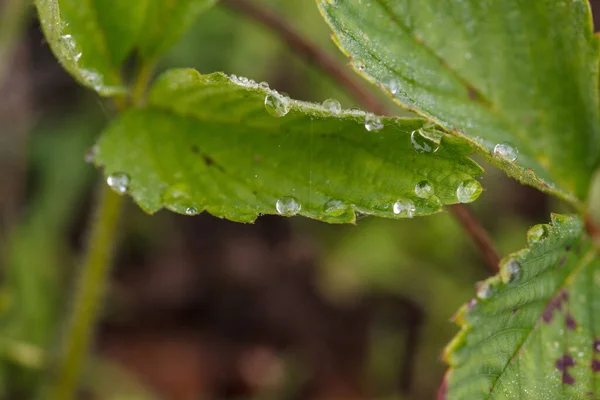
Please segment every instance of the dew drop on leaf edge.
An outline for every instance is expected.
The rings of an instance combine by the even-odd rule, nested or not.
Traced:
[[[277,93],[269,93],[265,98],[264,105],[265,103],[265,108],[269,114],[275,117],[281,117],[285,116],[289,112],[290,106],[289,101],[283,96]]]
[[[493,290],[492,286],[486,281],[481,281],[476,283],[475,288],[476,286],[476,296],[480,299],[485,299],[489,298],[492,294]]]
[[[331,112],[335,114],[339,113],[341,110],[341,105],[339,101],[335,99],[327,99],[322,104],[324,108]]]
[[[279,214],[285,216],[293,216],[299,213],[301,209],[301,204],[295,197],[291,196],[285,196],[277,200],[276,205],[276,209]]]
[[[371,132],[375,132],[381,130],[384,126],[384,125],[380,117],[372,115],[370,115],[366,117],[365,122],[365,127],[367,131]]]
[[[514,147],[507,143],[499,143],[494,148],[494,155],[512,162],[516,160],[518,156],[518,151],[516,147]]]
[[[434,189],[433,186],[427,181],[426,180],[419,182],[415,187],[415,193],[418,197],[426,199],[431,197],[434,193]]]
[[[399,81],[395,80],[391,80],[387,85],[389,90],[390,90],[391,94],[395,95],[399,93],[401,87]]]
[[[128,175],[124,173],[120,173],[116,172],[118,173],[113,173],[108,176],[106,181],[110,188],[116,192],[120,194],[124,194],[128,191],[129,185],[130,180]]]
[[[341,201],[339,200],[334,199],[327,202],[324,207],[324,211],[328,216],[337,217],[342,216],[347,211],[349,207]]]
[[[416,210],[415,204],[411,200],[405,199],[400,199],[393,204],[393,214],[404,217],[412,218]]]
[[[514,281],[520,278],[521,269],[519,264],[515,259],[510,259],[503,264],[500,268],[500,275],[504,283],[509,283]]]
[[[187,207],[185,211],[185,214],[189,216],[194,216],[199,214],[198,209],[194,207]]]
[[[469,179],[460,183],[460,184],[456,191],[456,195],[459,202],[464,203],[468,203],[472,202],[478,198],[481,193],[482,189],[481,184],[477,181],[473,179]]]

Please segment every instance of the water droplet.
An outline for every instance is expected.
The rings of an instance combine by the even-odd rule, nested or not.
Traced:
[[[416,208],[414,204],[411,200],[405,199],[401,199],[393,204],[393,213],[396,215],[411,218],[413,217],[415,212]]]
[[[424,136],[423,131],[421,129],[411,132],[411,142],[415,150],[419,153],[429,153],[437,151],[439,147],[436,143],[429,138]]]
[[[195,215],[198,213],[198,209],[194,205],[194,203],[191,199],[191,192],[188,184],[182,183],[178,183],[169,187],[162,195],[162,200],[166,208],[177,213],[189,215]],[[174,176],[176,177],[181,173],[177,172]],[[195,213],[191,212],[196,209]]]
[[[93,147],[88,150],[84,156],[84,161],[91,164],[92,163],[94,163],[96,155],[98,151],[98,147],[99,146],[95,145]]]
[[[264,81],[263,81],[258,84],[259,86],[260,87],[265,89],[269,89],[269,87],[270,87],[268,83]]]
[[[375,132],[381,130],[384,126],[383,121],[382,123],[381,118],[373,115],[370,115],[366,117],[365,122],[365,128],[370,132]]]
[[[500,270],[500,274],[503,282],[506,283],[514,282],[516,280],[520,278],[520,274],[521,272],[519,263],[515,259],[510,259],[501,266]]]
[[[427,181],[426,180],[419,182],[415,187],[415,193],[418,197],[426,199],[431,197],[434,193],[434,189],[433,186]]]
[[[352,108],[348,110],[347,111],[347,112],[353,115],[358,116],[363,116],[367,113],[366,112],[358,108]]]
[[[534,244],[543,240],[547,237],[548,233],[546,225],[542,224],[538,224],[529,229],[527,233],[527,239],[528,245],[530,245]]]
[[[112,173],[107,178],[107,184],[116,192],[120,194],[124,194],[127,192],[130,180],[128,175],[123,173]]]
[[[339,113],[341,110],[341,106],[340,102],[334,99],[328,99],[323,102],[323,107],[331,112],[335,114]]]
[[[514,147],[509,144],[505,143],[499,143],[494,148],[494,155],[502,158],[512,162],[516,160],[518,156],[518,150]]]
[[[277,212],[281,215],[287,216],[291,216],[295,215],[299,213],[301,209],[301,205],[299,201],[295,197],[289,196],[285,196],[276,201],[276,208]]]
[[[399,93],[401,88],[400,82],[396,80],[392,80],[388,83],[388,87],[390,91],[393,95],[395,95]]]
[[[476,296],[481,299],[486,299],[490,297],[493,293],[493,288],[488,281],[480,281],[475,284],[476,290]]]
[[[265,98],[264,104],[266,109],[269,114],[275,117],[282,117],[286,115],[289,111],[290,107],[289,103],[285,97],[277,93],[269,93]]]
[[[459,202],[464,203],[469,203],[477,199],[481,193],[482,189],[481,185],[477,180],[470,179],[461,183],[457,189],[456,194]]]
[[[193,216],[198,215],[198,209],[194,207],[189,207],[185,209],[185,214],[189,216]]]
[[[365,65],[363,61],[359,59],[353,59],[351,62],[351,64],[355,69],[359,71],[363,71],[366,69]]]
[[[349,207],[345,205],[342,201],[338,200],[331,200],[325,204],[324,211],[327,215],[331,216],[336,217],[342,216],[348,209]]]

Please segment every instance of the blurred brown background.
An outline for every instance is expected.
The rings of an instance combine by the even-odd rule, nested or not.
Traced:
[[[83,384],[82,397],[101,399],[433,399],[445,369],[439,354],[457,330],[449,317],[474,294],[473,283],[488,276],[481,256],[448,212],[404,222],[362,218],[355,226],[331,226],[300,218],[261,217],[254,225],[235,224],[206,215],[183,217],[164,211],[149,217],[130,202],[124,215],[112,285]],[[0,399],[29,399],[42,371],[45,352],[52,347],[69,303],[69,291],[84,241],[92,197],[100,174],[83,160],[95,137],[115,114],[109,103],[79,86],[60,68],[41,35],[32,6],[23,7],[24,16],[6,14],[16,0],[0,2],[0,117]],[[266,81],[295,98],[316,101],[337,97],[346,108],[357,106],[327,76],[301,60],[270,31],[221,5],[206,13],[162,62],[161,69],[173,66],[192,66],[203,72],[221,71]],[[550,212],[562,209],[544,195],[507,179],[489,166],[482,182],[486,190],[473,207],[492,235],[502,256],[524,246],[527,226],[548,221]],[[329,32],[312,1],[256,0],[281,14],[298,30],[345,63],[329,38]],[[600,11],[600,0],[591,2]]]

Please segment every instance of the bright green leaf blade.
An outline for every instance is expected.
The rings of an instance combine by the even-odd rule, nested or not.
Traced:
[[[591,174],[600,158],[600,133],[598,107],[598,39],[593,33],[588,0],[333,0],[317,0],[323,15],[334,31],[336,43],[351,58],[354,68],[371,81],[383,87],[400,103],[435,121],[445,128],[466,139],[493,163],[521,181],[575,203],[585,198]],[[519,151],[517,162],[494,154],[496,144],[508,144]]]
[[[598,252],[584,231],[582,220],[577,217],[553,215],[551,225],[537,225],[528,232],[529,247],[504,260],[500,274],[478,285],[478,299],[471,301],[460,310],[456,318],[462,329],[446,350],[446,359],[450,366],[442,389],[447,399],[575,399],[600,398],[600,260]]]
[[[188,30],[199,15],[211,6],[215,4],[216,0],[172,0],[168,1],[160,0],[149,0],[146,16],[139,42],[140,53],[144,58],[153,59],[170,49],[184,33]]]
[[[121,64],[132,49],[138,38],[145,14],[147,0],[124,1],[120,0],[36,0],[40,22],[45,35],[52,50],[64,68],[82,84],[91,88],[103,95],[112,95],[124,91],[120,80],[119,69]]]
[[[429,214],[439,211],[443,204],[457,203],[457,191],[470,202],[480,194],[481,186],[473,179],[481,175],[482,169],[466,156],[470,150],[467,146],[456,144],[451,136],[442,138],[440,146],[434,140],[414,135],[421,153],[413,147],[410,133],[423,127],[424,121],[419,119],[380,118],[358,111],[331,112],[319,105],[286,99],[275,91],[240,78],[231,78],[219,73],[204,76],[193,70],[173,70],[162,76],[151,91],[148,109],[131,111],[121,116],[104,134],[100,141],[96,159],[108,176],[120,173],[128,175],[128,191],[143,209],[152,213],[164,206],[177,212],[192,214],[205,210],[214,215],[237,221],[251,221],[261,214],[276,214],[278,201],[280,214],[297,214],[330,222],[354,222],[356,212],[387,217],[404,217]],[[280,110],[288,109],[288,114],[279,118],[270,115],[265,108],[265,96],[279,101]],[[377,121],[383,125],[379,130],[368,131],[364,125],[368,119],[371,129],[377,128]],[[420,185],[416,193],[416,186],[425,181],[431,186]],[[110,179],[113,184],[124,180]]]

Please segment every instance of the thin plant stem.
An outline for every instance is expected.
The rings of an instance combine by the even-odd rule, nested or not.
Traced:
[[[357,83],[353,73],[344,65],[332,57],[326,52],[300,34],[282,17],[258,3],[250,0],[220,0],[226,6],[262,24],[271,30],[307,62],[318,67],[334,80],[369,111],[381,115],[389,115],[387,108],[377,97]],[[480,250],[489,270],[495,274],[498,270],[499,257],[494,247],[493,242],[482,224],[465,204],[457,204],[448,208]]]
[[[108,286],[112,262],[113,250],[115,246],[120,213],[124,203],[123,197],[115,192],[107,185],[101,182],[94,218],[92,222],[87,250],[83,261],[72,301],[73,307],[69,315],[64,334],[61,339],[54,367],[57,373],[51,377],[49,383],[42,390],[42,400],[69,400],[75,397],[81,373],[85,363],[93,337],[94,330],[100,314],[104,296]],[[153,73],[154,63],[141,62],[131,94],[131,105],[138,106],[143,104],[147,88]],[[122,113],[128,106],[124,97],[113,98],[117,109]]]
[[[134,106],[141,106],[145,104],[145,99],[146,89],[152,77],[154,70],[154,62],[142,62],[137,71],[136,80],[132,88],[131,96],[132,98],[132,102]]]
[[[278,36],[283,41],[308,63],[317,66],[328,74],[333,80],[337,81],[346,92],[362,104],[365,108],[374,113],[381,115],[389,114],[387,107],[375,96],[355,79],[352,71],[329,54],[294,30],[288,22],[272,11],[257,3],[247,0],[221,0],[221,2],[230,8],[248,17],[253,19],[275,32]]]
[[[63,336],[60,339],[58,350],[59,357],[54,361],[53,370],[57,371],[43,391],[42,399],[57,400],[68,400],[75,397],[81,372],[87,357],[96,323],[99,316],[110,273],[113,250],[118,223],[123,201],[123,197],[111,190],[108,185],[102,184],[100,190],[96,212],[92,223],[87,252],[85,254],[72,301],[72,307]]]
[[[500,259],[495,249],[494,243],[479,220],[468,207],[463,204],[450,205],[449,209],[459,223],[462,225],[479,249],[484,259],[489,270],[493,274],[499,273],[499,263]]]

